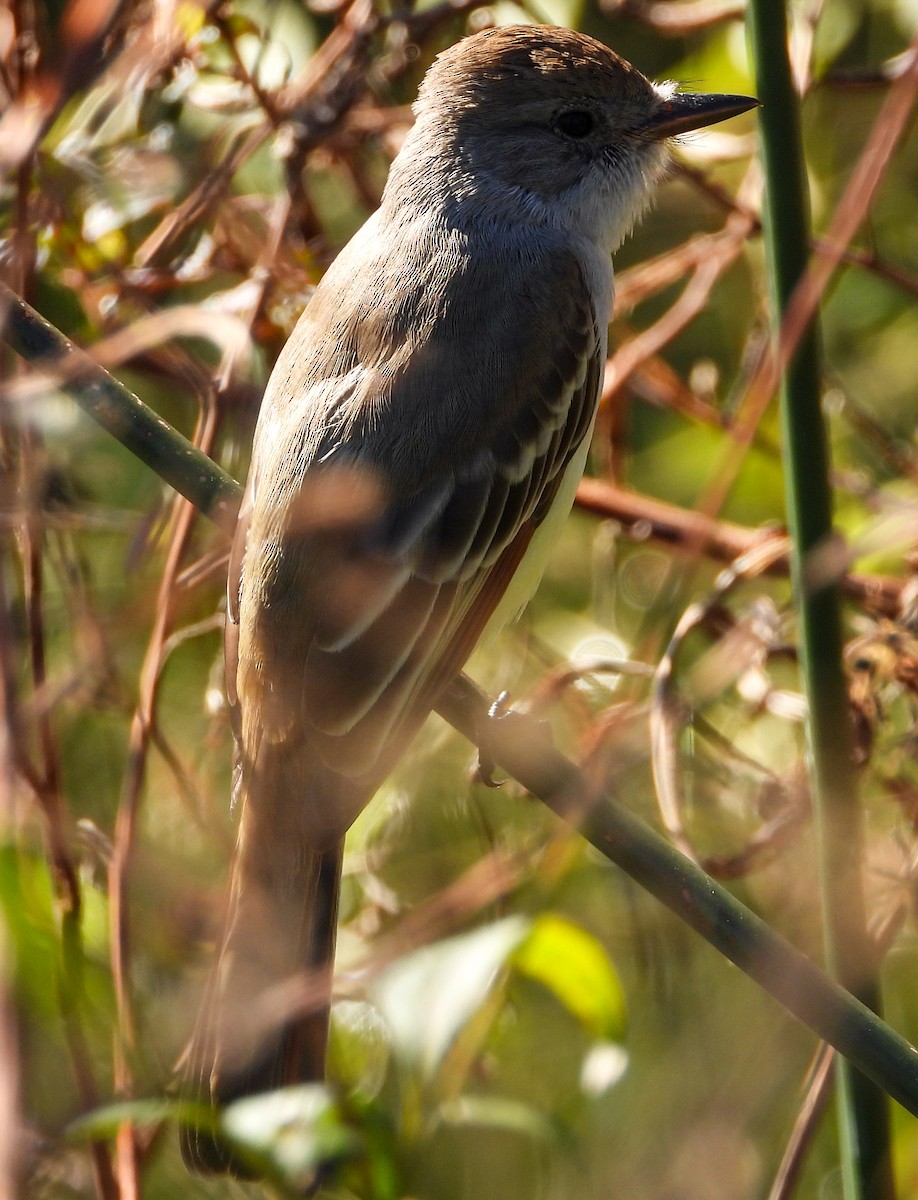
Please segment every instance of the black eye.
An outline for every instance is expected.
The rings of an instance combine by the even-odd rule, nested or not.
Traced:
[[[568,136],[575,138],[583,138],[592,132],[596,122],[593,114],[589,111],[576,109],[561,113],[556,120],[556,126],[559,131]]]

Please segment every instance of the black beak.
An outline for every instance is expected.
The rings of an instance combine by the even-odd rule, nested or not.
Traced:
[[[662,139],[710,125],[740,114],[758,106],[760,102],[754,98],[738,95],[700,94],[681,93],[662,103],[641,131],[655,139]]]

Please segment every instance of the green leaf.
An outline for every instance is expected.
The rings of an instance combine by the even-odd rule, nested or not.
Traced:
[[[10,845],[1,845],[0,850],[0,924],[4,973],[14,976],[16,990],[32,1019],[50,1020],[57,1016],[58,990],[49,985],[59,970],[60,942],[54,911],[53,889],[47,863],[41,858]]]
[[[120,1127],[128,1123],[141,1127],[156,1126],[167,1120],[186,1120],[190,1123],[212,1127],[215,1123],[212,1111],[209,1107],[178,1099],[151,1098],[116,1102],[93,1110],[72,1121],[65,1129],[67,1140],[80,1142],[114,1137]]]
[[[237,1101],[226,1108],[219,1119],[222,1130],[235,1145],[252,1155],[253,1160],[265,1159],[286,1177],[293,1180],[312,1177],[319,1166],[356,1156],[362,1149],[361,1139],[346,1125],[337,1106],[326,1088],[318,1083],[286,1088]]]
[[[604,948],[594,936],[562,917],[546,914],[537,919],[528,936],[515,952],[514,963],[518,970],[541,983],[548,988],[593,1037],[608,1041],[618,1040],[624,1035],[626,1016],[624,997],[618,977]]]
[[[524,918],[513,917],[460,936],[444,940],[407,956],[388,970],[374,989],[374,996],[392,1032],[395,1051],[429,1075],[435,1073],[459,1033],[481,1010],[501,971],[526,937],[529,924]]]
[[[444,1103],[438,1110],[440,1118],[450,1125],[488,1127],[522,1135],[538,1141],[553,1142],[558,1141],[558,1128],[545,1114],[523,1102],[500,1096],[461,1096]]]
[[[378,1094],[383,1084],[389,1060],[388,1028],[376,1008],[365,1002],[343,1000],[336,1003],[333,1009],[329,1050],[330,1076],[340,1081],[347,1090],[367,1100]]]

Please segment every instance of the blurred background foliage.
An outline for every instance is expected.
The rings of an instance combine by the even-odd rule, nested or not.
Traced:
[[[470,781],[470,748],[436,719],[354,829],[346,853],[331,1086],[250,1102],[227,1116],[228,1126],[283,1194],[325,1161],[327,1196],[371,1198],[739,1200],[767,1195],[800,1114],[815,1038],[509,781],[497,792]],[[241,1195],[242,1185],[186,1177],[177,1152],[173,1077],[206,972],[234,830],[228,803],[231,741],[220,678],[225,540],[57,391],[5,351],[2,371],[0,849],[0,1166],[3,1194],[41,1198]],[[10,285],[241,479],[261,392],[274,358],[324,268],[377,202],[420,78],[438,50],[487,23],[540,19],[597,35],[651,75],[709,90],[751,92],[741,5],[725,0],[629,0],[390,4],[383,0],[9,0],[0,11],[0,270]],[[754,115],[681,140],[655,208],[617,257],[619,302],[591,473],[605,488],[582,497],[537,598],[517,627],[472,662],[474,676],[550,720],[559,743],[609,780],[625,803],[687,844],[775,926],[818,958],[820,941],[789,587],[780,571],[741,578],[672,649],[673,681],[663,699],[650,678],[686,606],[709,596],[719,567],[783,522],[778,415],[768,410],[718,513],[708,501],[725,469],[747,383],[768,339]],[[918,1038],[913,911],[917,806],[915,747],[915,367],[918,338],[918,141],[900,144],[869,214],[824,298],[825,392],[840,526],[852,548],[848,665],[868,834],[865,873],[891,1023]],[[799,85],[816,238],[824,231],[896,73],[908,68],[918,17],[913,0],[810,0],[792,6],[792,55]],[[816,1115],[793,1195],[823,1200],[840,1194],[833,1123]],[[661,816],[647,727],[655,704],[676,756],[670,814]],[[900,1196],[918,1196],[918,1130],[897,1111],[895,1151]],[[693,509],[717,519],[697,534]]]

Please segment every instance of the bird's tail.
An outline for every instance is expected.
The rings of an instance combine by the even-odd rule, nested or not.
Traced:
[[[283,772],[270,772],[277,777],[259,780],[258,794],[245,796],[221,947],[211,973],[186,1059],[186,1095],[219,1106],[239,1098],[300,1082],[318,1081],[324,1077],[343,840],[316,846],[304,835],[303,804]],[[182,1154],[187,1166],[201,1174],[228,1173],[244,1178],[250,1172],[212,1132],[189,1124],[181,1132]]]

